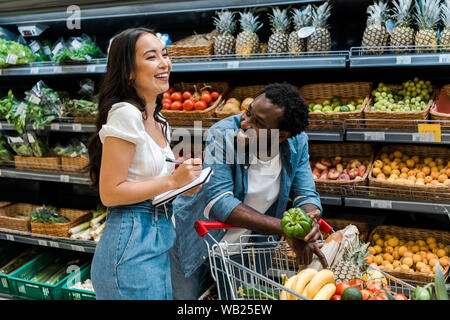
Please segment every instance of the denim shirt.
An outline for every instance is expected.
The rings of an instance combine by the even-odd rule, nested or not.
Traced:
[[[228,217],[235,208],[244,201],[248,188],[248,170],[250,163],[248,156],[243,156],[239,151],[230,153],[227,148],[234,145],[234,136],[240,125],[240,114],[220,120],[209,129],[207,139],[205,143],[204,162],[203,167],[212,167],[213,173],[208,183],[204,184],[198,193],[191,196],[180,195],[173,202],[173,213],[175,217],[176,235],[176,247],[186,277],[190,276],[200,265],[208,259],[208,252],[204,239],[212,245],[212,241],[207,235],[202,240],[194,229],[195,220],[210,221],[226,221]],[[297,207],[306,204],[313,204],[322,210],[319,194],[315,191],[315,185],[309,163],[308,144],[308,136],[303,132],[298,135],[290,138],[279,145],[279,151],[282,165],[280,184],[280,190],[278,199],[264,214],[281,219],[289,200],[293,200],[293,206]],[[225,234],[225,230],[209,230],[215,240],[220,241]]]

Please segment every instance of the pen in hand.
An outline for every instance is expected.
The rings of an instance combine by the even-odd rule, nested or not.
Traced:
[[[185,162],[177,160],[169,158],[166,157],[165,161],[178,164],[182,164]]]

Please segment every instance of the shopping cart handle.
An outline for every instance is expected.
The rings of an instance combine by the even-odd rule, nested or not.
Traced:
[[[229,224],[217,221],[205,221],[197,220],[194,225],[194,227],[199,236],[202,237],[209,233],[208,229],[234,229],[241,228]]]
[[[333,228],[322,219],[319,219],[318,223],[319,225],[319,229],[320,227],[321,232],[326,233],[330,232],[330,231],[334,232]]]

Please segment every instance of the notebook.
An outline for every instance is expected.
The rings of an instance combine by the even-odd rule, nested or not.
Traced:
[[[203,169],[199,177],[190,183],[180,188],[171,190],[164,193],[155,197],[151,203],[155,206],[159,206],[168,202],[175,198],[177,196],[183,193],[200,185],[208,182],[210,177],[213,173],[212,167],[208,167]]]

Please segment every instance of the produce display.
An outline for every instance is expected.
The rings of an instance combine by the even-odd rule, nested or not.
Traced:
[[[38,208],[30,214],[30,218],[32,222],[51,223],[66,223],[70,221],[69,219],[57,213],[55,209],[50,207],[46,207],[45,205],[39,208]]]
[[[209,84],[204,84],[204,87],[198,88],[194,84],[194,88],[190,88],[182,91],[175,91],[175,89],[172,85],[169,90],[163,94],[162,105],[163,103],[163,110],[177,110],[181,111],[204,110],[211,106],[213,102],[217,100],[222,93],[212,88]]]
[[[0,274],[5,274],[9,275],[13,273],[31,260],[36,257],[38,253],[35,248],[29,248],[21,252],[14,254],[11,256],[10,252],[2,252],[3,256],[1,261],[2,265],[0,267]]]
[[[104,230],[106,223],[106,216],[107,214],[106,209],[99,205],[96,210],[92,210],[92,219],[78,225],[74,227],[69,230],[70,237],[71,239],[88,240],[93,240],[96,242],[98,242]]]
[[[412,185],[422,185],[445,186],[450,186],[450,159],[426,157],[420,157],[416,155],[407,155],[397,150],[389,154],[383,153],[376,158],[373,164],[373,168],[371,174],[375,179],[396,183],[400,183]]]
[[[372,97],[374,100],[374,104],[370,108],[370,110],[379,111],[392,111],[396,112],[413,111],[421,111],[425,109],[433,93],[433,88],[430,81],[423,81],[416,77],[414,79],[403,82],[401,88],[397,89],[387,86],[383,83],[379,83],[377,88],[372,91]]]
[[[54,153],[55,151],[58,156],[64,157],[68,157],[72,158],[77,157],[87,157],[88,153],[86,145],[82,142],[75,138],[74,138],[72,139],[71,139],[70,143],[65,145],[57,144],[54,148]]]
[[[81,281],[76,282],[73,286],[69,287],[72,289],[76,289],[90,291],[94,292],[94,290],[92,282],[90,279],[86,279],[82,284]]]
[[[25,46],[15,41],[7,40],[0,38],[0,67],[5,67],[13,65],[19,65],[28,63],[36,60],[36,57],[27,46]]]
[[[284,212],[280,223],[283,230],[287,236],[301,239],[305,237],[311,230],[312,223],[312,219],[308,216],[304,210],[300,208],[291,208]]]
[[[327,158],[323,157],[319,159],[311,159],[310,162],[311,169],[315,180],[340,180],[349,181],[354,179],[358,180],[362,178],[367,170],[369,165],[369,161],[362,161],[356,158],[345,161],[341,156]]]
[[[450,248],[444,244],[437,242],[435,238],[431,237],[422,240],[410,241],[396,237],[397,236],[387,234],[383,237],[376,233],[372,237],[371,245],[367,249],[370,253],[366,259],[366,263],[371,264],[379,268],[388,272],[393,270],[397,271],[414,272],[420,272],[428,274],[436,274],[436,264],[438,263],[445,269],[450,262]]]
[[[70,37],[67,42],[62,38],[60,39],[54,44],[51,53],[52,53],[51,60],[61,64],[74,63],[84,63],[89,61],[92,59],[104,58],[104,54],[102,52],[91,38],[88,35],[84,34],[80,37]]]
[[[251,97],[248,97],[242,100],[242,102],[235,98],[231,97],[231,98],[227,99],[220,111],[233,114],[237,114],[245,112],[253,101],[255,99]]]
[[[329,99],[325,99],[320,103],[313,101],[309,102],[309,111],[312,112],[353,112],[361,109],[364,101],[364,98],[353,99],[349,99],[344,105],[343,100],[341,97],[336,96]]]

